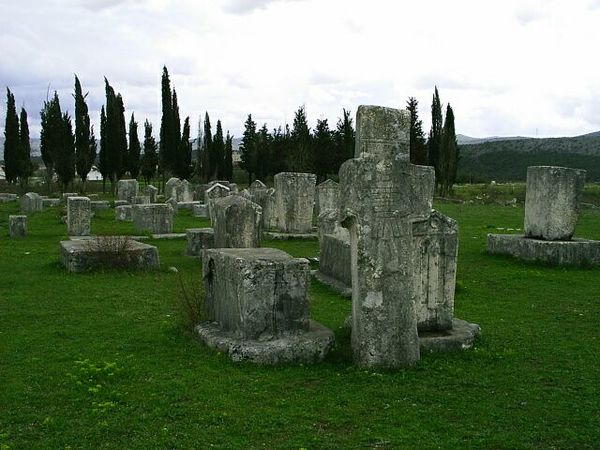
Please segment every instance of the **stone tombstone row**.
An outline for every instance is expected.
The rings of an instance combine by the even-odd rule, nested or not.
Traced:
[[[117,184],[117,199],[120,200],[125,201],[131,204],[133,203],[133,199],[138,196],[138,190],[139,188],[137,180],[133,179],[127,179],[123,180],[119,180]]]
[[[212,206],[214,213],[214,220],[213,224],[214,232],[214,244],[215,248],[247,248],[260,247],[262,224],[262,209],[259,205],[244,197],[237,195],[230,196],[215,200]]]
[[[274,214],[276,218],[277,226],[278,230],[285,233],[310,233],[312,230],[312,223],[314,206],[316,179],[316,175],[308,173],[284,172],[274,175],[275,195],[275,209]]]
[[[86,236],[90,234],[91,230],[91,200],[87,197],[67,197],[67,231],[70,236]]]
[[[34,192],[28,192],[21,197],[20,203],[21,213],[32,213],[41,212],[43,209],[43,201],[42,197],[38,194]]]
[[[420,357],[415,300],[417,294],[412,267],[417,257],[412,241],[414,223],[428,220],[431,212],[434,189],[434,168],[409,164],[409,129],[410,117],[407,111],[375,106],[360,106],[357,113],[356,145],[355,158],[347,161],[340,168],[340,191],[344,193],[340,198],[340,217],[342,225],[349,230],[352,252],[352,346],[355,362],[361,366],[404,367],[416,363]]]

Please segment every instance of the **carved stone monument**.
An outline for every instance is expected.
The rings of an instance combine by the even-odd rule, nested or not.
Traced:
[[[278,229],[282,232],[287,233],[308,233],[312,231],[312,222],[314,206],[316,179],[316,175],[308,173],[284,172],[274,175],[275,195],[275,215]]]
[[[138,184],[137,180],[133,179],[127,179],[125,180],[119,180],[117,186],[117,199],[126,201],[131,204],[133,200],[138,194]]]
[[[30,213],[41,212],[43,208],[43,201],[42,197],[38,194],[34,192],[28,192],[21,197],[20,201],[21,213]]]
[[[208,213],[212,223],[214,224],[214,214],[212,209],[212,205],[215,200],[221,198],[229,196],[231,192],[229,187],[223,185],[219,183],[215,183],[205,191],[205,199],[204,203],[208,209]]]
[[[224,198],[214,200],[212,207],[214,211],[214,220],[213,224],[214,232],[214,244],[215,248],[251,248],[260,247],[262,218],[262,208],[257,204],[239,195],[232,195]]]
[[[9,235],[11,238],[18,237],[25,237],[27,234],[27,215],[9,215]]]
[[[91,231],[91,203],[89,197],[68,197],[67,202],[67,231],[70,236],[88,236]]]
[[[155,234],[165,234],[172,233],[173,227],[173,211],[169,204],[140,204],[132,207],[134,211],[132,211],[134,226],[136,232],[149,232]]]
[[[338,210],[339,192],[339,184],[332,180],[329,179],[316,186],[316,198],[315,207],[318,215],[325,211],[332,210]]]

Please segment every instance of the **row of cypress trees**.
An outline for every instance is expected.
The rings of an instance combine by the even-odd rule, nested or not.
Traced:
[[[17,111],[14,94],[7,87],[7,100],[5,130],[4,155],[6,180],[11,183],[19,182],[24,186],[27,182],[28,178],[32,175],[33,167],[31,160],[31,150],[29,136],[28,118],[25,108],[21,108],[20,115],[17,115]]]

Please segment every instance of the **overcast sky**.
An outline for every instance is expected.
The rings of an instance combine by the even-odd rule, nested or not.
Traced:
[[[160,77],[166,63],[178,95],[182,119],[189,114],[195,136],[199,116],[208,110],[213,126],[220,117],[224,128],[239,137],[248,112],[260,125],[265,121],[270,128],[293,120],[293,112],[304,103],[312,128],[318,118],[328,118],[332,128],[344,107],[354,114],[359,104],[373,104],[404,108],[408,96],[417,97],[426,131],[429,127],[431,98],[434,85],[438,86],[443,104],[451,103],[455,113],[457,133],[478,137],[495,135],[568,136],[600,130],[600,0],[506,1],[260,0],[69,0],[0,1],[0,132],[4,131],[6,99],[4,86],[11,87],[19,107],[24,105],[29,112],[32,137],[39,137],[39,113],[48,90],[58,91],[63,107],[73,112],[73,74],[77,73],[88,96],[92,122],[99,123],[99,109],[104,101],[103,75],[124,98],[127,116],[133,111],[140,122],[148,117],[158,134],[160,106]]]

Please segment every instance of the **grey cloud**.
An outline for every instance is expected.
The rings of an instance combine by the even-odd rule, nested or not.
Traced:
[[[232,14],[240,14],[238,15],[249,14],[255,10],[266,9],[269,5],[269,4],[281,2],[302,1],[304,0],[228,0],[225,5],[225,11],[226,11]]]

